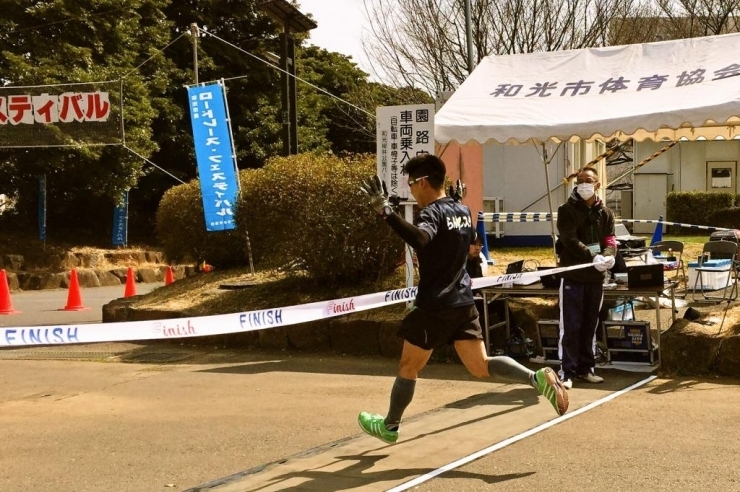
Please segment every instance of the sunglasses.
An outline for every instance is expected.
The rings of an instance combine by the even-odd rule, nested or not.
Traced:
[[[423,179],[428,178],[428,175],[427,175],[416,178],[408,180],[408,185],[411,186],[416,183]]]

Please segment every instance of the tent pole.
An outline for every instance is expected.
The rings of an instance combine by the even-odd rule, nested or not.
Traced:
[[[546,188],[548,191],[547,195],[548,201],[549,210],[551,218],[550,223],[551,223],[552,237],[552,245],[554,258],[557,266],[557,256],[555,246],[556,239],[555,224],[553,209],[552,200],[550,189],[549,168],[550,159],[547,154],[546,144],[542,142],[542,159],[545,166]]]

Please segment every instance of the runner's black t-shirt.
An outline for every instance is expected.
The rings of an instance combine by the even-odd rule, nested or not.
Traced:
[[[420,211],[414,219],[414,224],[429,234],[431,241],[424,247],[417,251],[420,275],[420,279],[415,304],[421,308],[431,310],[474,304],[470,278],[465,268],[469,246],[474,232],[472,219],[468,208],[447,197],[435,201]]]

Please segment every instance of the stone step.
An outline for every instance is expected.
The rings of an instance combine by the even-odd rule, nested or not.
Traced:
[[[50,272],[46,271],[28,272],[18,272],[6,271],[11,292],[22,290],[35,290],[69,288],[70,272]],[[87,288],[105,286],[112,286],[125,284],[128,270],[127,266],[122,268],[104,269],[76,268],[78,281],[81,288]],[[154,266],[132,267],[137,283],[151,283],[164,281],[167,265]],[[175,280],[192,275],[197,272],[195,266],[187,265],[172,265]]]
[[[81,268],[104,269],[119,266],[156,265],[167,265],[163,252],[158,251],[130,250],[92,250],[83,252],[75,251],[66,251],[62,253],[53,253],[45,254],[42,258],[31,260],[20,254],[0,254],[0,269],[4,269],[9,272],[15,272],[45,270],[56,272],[68,271],[73,268]]]
[[[62,253],[49,253],[31,261],[21,254],[0,254],[0,269],[5,269],[11,291],[68,288],[71,270],[76,269],[80,287],[85,288],[125,284],[128,268],[133,268],[137,283],[163,282],[167,267],[166,259],[162,252],[150,250],[97,250],[91,249],[87,251],[66,251]],[[175,280],[196,273],[196,267],[189,265],[172,265]]]

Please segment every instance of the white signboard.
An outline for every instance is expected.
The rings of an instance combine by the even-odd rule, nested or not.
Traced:
[[[410,159],[419,154],[434,154],[434,104],[413,105],[378,107],[376,111],[377,123],[377,173],[387,186],[390,195],[398,195],[403,201],[414,200],[410,195],[407,180],[403,175],[405,163]]]

